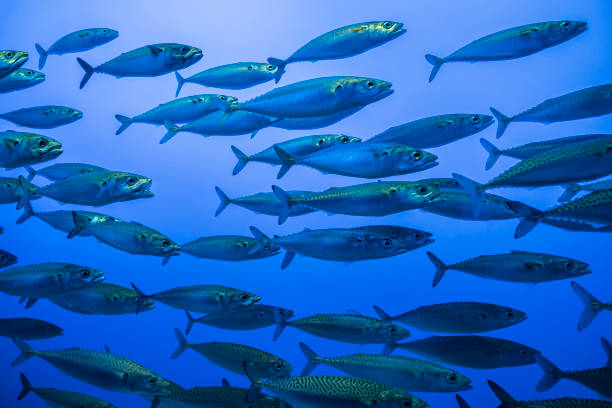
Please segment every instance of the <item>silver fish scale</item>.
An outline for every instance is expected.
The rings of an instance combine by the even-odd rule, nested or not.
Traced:
[[[389,356],[361,353],[339,357],[320,358],[320,361],[329,364],[339,363],[337,364],[349,364],[364,367],[398,369],[413,371],[431,371],[433,368],[446,371],[452,371],[439,365],[419,359],[402,356]]]
[[[211,401],[209,402],[218,401],[244,401],[245,405],[247,404],[248,389],[229,387],[217,386],[215,387],[196,387],[182,391],[177,392],[170,395],[169,399],[180,401]]]
[[[62,360],[76,362],[86,366],[95,367],[104,370],[115,370],[147,376],[149,375],[157,377],[157,375],[145,367],[129,359],[107,352],[94,351],[77,348],[69,348],[71,349],[46,351],[33,351],[34,354],[46,360]]]
[[[265,387],[271,389],[277,389],[283,391],[303,393],[316,396],[337,397],[348,399],[377,398],[382,392],[393,390],[392,388],[382,384],[370,381],[350,377],[328,376],[303,376],[266,382]]]
[[[126,298],[132,297],[136,297],[137,295],[134,291],[125,287],[117,285],[110,283],[96,283],[90,287],[86,289],[87,291],[99,293],[106,297],[111,297],[115,295]]]
[[[52,388],[38,388],[34,387],[31,392],[33,392],[42,398],[59,404],[63,407],[72,408],[115,408],[112,404],[98,398],[91,396],[75,392],[60,390]]]
[[[595,134],[591,135],[587,135],[573,136],[539,142],[535,142],[526,144],[512,148],[501,150],[505,154],[510,154],[523,152],[528,153],[533,151],[538,152],[542,152],[567,145],[583,141],[587,142],[593,139],[612,138],[612,135],[608,134]]]
[[[380,325],[382,322],[378,319],[366,316],[345,314],[319,314],[288,322],[287,324],[294,327],[305,327],[309,326],[314,327],[321,327],[336,326],[340,325],[347,328],[360,328]]]
[[[25,265],[27,266],[14,267],[4,271],[0,272],[0,281],[7,277],[21,276],[25,279],[29,278],[33,276],[39,276],[42,274],[46,274],[53,275],[62,270],[66,267],[73,267],[78,268],[78,266],[76,265],[64,263],[39,263],[41,264]]]
[[[152,298],[162,298],[166,295],[182,295],[199,298],[204,297],[210,297],[219,293],[228,294],[248,293],[233,288],[217,285],[197,285],[193,286],[189,286],[170,289],[151,295]]]
[[[527,110],[513,117],[513,119],[518,119],[555,107],[555,106],[572,105],[589,100],[593,94],[598,93],[601,86],[597,86],[586,90],[582,90],[578,91],[558,97],[548,99],[534,107]]]
[[[603,380],[607,381],[610,385],[610,391],[612,394],[612,367],[604,367],[591,369],[568,371],[563,371],[563,378],[574,379],[579,380],[583,378],[587,380],[591,378]]]

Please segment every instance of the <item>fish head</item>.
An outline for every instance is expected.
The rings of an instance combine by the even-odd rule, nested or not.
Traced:
[[[175,389],[175,385],[171,382],[154,373],[150,372],[151,373],[134,373],[136,374],[125,373],[123,378],[132,392],[145,395],[164,396],[169,396]]]
[[[409,337],[410,335],[410,331],[402,327],[389,322],[382,322],[380,327],[381,333],[385,339],[387,339],[389,343],[394,342],[400,341]]]
[[[269,361],[259,361],[254,364],[258,365],[261,373],[261,377],[269,379],[274,380],[282,379],[291,377],[291,373],[293,368],[290,364],[283,360],[279,358],[274,359]]]
[[[565,21],[557,21],[545,23],[543,27],[538,28],[545,32],[547,40],[548,41],[554,44],[566,41],[579,35],[588,29],[588,23],[580,21],[563,20]]]
[[[191,46],[178,44],[174,44],[169,47],[167,54],[167,61],[170,66],[178,69],[185,68],[192,65],[197,62],[203,57],[203,53],[201,49]]]
[[[63,329],[55,324],[48,322],[40,321],[25,328],[26,333],[31,336],[41,337],[46,338],[55,337],[63,335]]]
[[[49,117],[54,117],[58,118],[65,119],[77,120],[83,117],[83,113],[76,109],[68,107],[57,106],[53,106],[43,110],[42,114]]]
[[[372,78],[350,77],[342,77],[336,85],[335,92],[342,90],[345,99],[351,104],[361,106],[369,104],[380,100],[392,94],[392,83],[382,80]]]
[[[124,295],[116,293],[107,296],[106,298],[109,303],[118,304],[123,304],[128,305],[130,310],[137,310],[140,312],[151,310],[155,308],[153,300],[147,298],[143,299],[135,294]]]
[[[18,257],[6,251],[0,249],[0,268],[4,268],[12,265],[18,262]]]
[[[95,28],[97,29],[93,29],[93,35],[98,39],[105,42],[111,41],[119,36],[119,32],[115,30],[107,28]]]
[[[247,405],[254,408],[293,408],[290,404],[280,398],[263,394],[260,393],[252,403],[252,404]]]
[[[382,44],[398,37],[405,33],[406,29],[403,28],[404,24],[402,23],[391,21],[382,21],[378,22],[373,22],[368,25],[368,33],[371,40],[373,44]]]
[[[402,172],[413,171],[422,171],[434,167],[439,164],[435,161],[439,158],[435,155],[426,151],[409,147],[404,145],[392,145],[382,149],[381,154],[388,157],[389,160],[396,163],[398,170]]]
[[[64,282],[64,287],[68,290],[76,290],[90,286],[99,281],[104,280],[103,272],[92,268],[76,265],[69,264],[59,270],[55,275],[56,280]]]
[[[397,242],[397,246],[403,249],[403,252],[413,249],[422,247],[429,244],[433,243],[432,234],[428,232],[416,229],[403,227],[398,229],[392,238]]]
[[[496,321],[503,322],[508,326],[517,324],[527,319],[527,315],[525,312],[515,309],[507,307],[501,308],[495,308],[494,310],[490,311],[483,317],[488,319],[490,318]]]
[[[318,135],[313,137],[311,141],[312,145],[318,149],[324,149],[335,145],[352,143],[361,142],[360,138],[349,136],[342,134],[326,134],[324,135]]]
[[[247,72],[248,72],[262,76],[273,78],[278,70],[278,66],[266,63],[259,63],[257,64],[253,63],[246,66]]]
[[[438,381],[438,385],[445,390],[449,392],[455,392],[468,390],[472,389],[471,379],[453,370],[449,369],[441,369],[435,373],[436,377]]]
[[[18,51],[12,50],[0,50],[0,67],[11,67],[12,69],[16,69],[24,64],[28,60],[29,56],[27,52]]]
[[[128,201],[140,198],[148,198],[153,197],[153,193],[149,190],[152,183],[152,179],[132,173],[118,172],[112,172],[105,174],[100,174],[105,178],[109,178],[109,180],[104,181],[112,186],[109,192],[110,197],[120,201]]]
[[[177,255],[180,250],[180,246],[166,236],[160,233],[153,231],[141,231],[139,237],[140,240],[145,242],[147,247],[154,249],[158,254],[169,255]]]
[[[378,395],[378,398],[373,399],[370,401],[363,401],[369,406],[376,406],[382,408],[425,408],[429,405],[419,398],[401,390],[390,389],[382,392]]]
[[[503,346],[499,356],[503,356],[509,366],[519,366],[526,365],[536,363],[535,356],[541,354],[539,351],[527,346],[517,343],[510,343]]]
[[[570,258],[560,257],[555,257],[550,258],[547,262],[547,269],[554,274],[558,276],[562,279],[577,277],[589,274],[592,272],[589,268],[589,265],[583,262],[575,260]]]
[[[400,182],[394,183],[388,188],[389,195],[394,197],[399,202],[418,206],[437,202],[442,200],[441,191],[425,183],[411,182]]]
[[[291,310],[279,307],[272,306],[268,306],[260,305],[263,306],[266,313],[270,314],[276,322],[280,321],[281,322],[285,322],[292,318],[295,314],[295,312]],[[253,306],[257,306],[257,304]]]
[[[24,134],[20,141],[25,146],[22,146],[23,151],[28,153],[32,157],[40,159],[51,160],[63,153],[62,144],[54,139],[44,136],[36,134]]]
[[[45,74],[41,72],[35,70],[29,69],[20,69],[15,71],[14,75],[19,79],[23,81],[27,81],[29,83],[39,83],[45,80]]]
[[[237,103],[238,99],[236,97],[224,95],[214,95],[210,101],[220,110],[225,111],[229,107]],[[193,102],[197,103],[205,101],[205,98],[199,97],[197,102]]]
[[[466,134],[470,135],[481,131],[492,125],[494,123],[494,119],[492,115],[476,114],[461,114],[452,119],[447,119],[447,123],[453,123],[446,128],[451,128],[454,130],[460,129],[462,134]]]
[[[259,303],[262,297],[248,292],[228,289],[229,290],[220,290],[217,294],[217,299],[219,303],[226,308],[230,309],[246,307]]]

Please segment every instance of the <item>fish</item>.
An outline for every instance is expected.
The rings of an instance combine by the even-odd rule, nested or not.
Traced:
[[[428,203],[436,202],[442,192],[425,184],[416,182],[392,181],[380,181],[343,187],[333,187],[318,193],[305,196],[292,196],[288,194],[278,186],[273,186],[273,190],[282,204],[282,209],[279,218],[279,224],[283,224],[288,217],[291,209],[296,206],[304,206],[330,213],[360,216],[383,216],[423,207]]]
[[[569,201],[574,198],[575,195],[582,191],[594,192],[599,191],[612,189],[612,179],[608,179],[584,185],[574,183],[572,184],[564,185],[565,191],[558,199],[559,202],[565,202]]]
[[[56,229],[69,234],[75,227],[73,215],[73,211],[64,210],[60,210],[45,212],[40,212],[34,211],[29,202],[25,205],[24,214],[17,220],[17,224],[23,223],[31,217],[35,217],[46,223]],[[115,222],[119,222],[120,220],[114,217],[94,212],[84,211],[77,211],[78,214],[88,219],[90,223],[100,223],[112,221]],[[77,235],[85,237],[92,235],[86,230],[82,230]]]
[[[293,310],[256,303],[246,308],[224,310],[217,312],[213,312],[198,318],[193,318],[187,310],[186,313],[189,322],[186,327],[185,334],[189,334],[192,328],[195,323],[201,323],[213,327],[230,330],[255,330],[281,324],[295,315]]]
[[[306,118],[330,115],[358,106],[364,106],[385,98],[393,93],[390,82],[372,78],[345,76],[336,76],[311,79],[276,88],[266,93],[244,102],[230,106],[230,111],[237,110],[251,112],[278,118]]]
[[[275,151],[276,146],[292,156],[297,157],[302,157],[337,145],[361,142],[360,138],[353,137],[342,134],[324,134],[322,135],[313,135],[300,137],[277,143],[270,147],[258,153],[251,155],[247,155],[235,146],[231,146],[232,151],[238,159],[238,161],[233,170],[232,175],[237,175],[250,162],[260,162],[275,165],[281,165],[282,162]]]
[[[177,98],[184,83],[193,83],[208,87],[237,90],[249,88],[273,80],[279,67],[268,63],[248,62],[239,62],[215,67],[202,71],[187,78],[182,77],[178,72],[175,72],[176,79],[178,84],[176,94]]]
[[[52,323],[37,319],[27,318],[2,318],[0,321],[0,336],[12,338],[17,337],[27,340],[46,339],[63,335],[63,329],[60,327]]]
[[[156,397],[152,403],[151,408],[159,407],[164,408],[187,407],[204,407],[251,408],[292,408],[291,405],[281,399],[260,393],[250,401],[248,400],[249,390],[243,388],[231,387],[224,378],[224,382],[222,386],[203,387],[196,387],[185,390],[174,392],[166,397]]]
[[[154,309],[154,302],[150,299],[143,299],[133,290],[115,284],[107,283],[97,283],[89,287],[77,290],[58,296],[50,298],[51,302],[65,309],[76,313],[90,315],[111,315],[130,314],[137,313]]]
[[[27,62],[29,58],[29,54],[27,52],[12,50],[0,50],[0,78],[4,77],[8,75],[17,69]]]
[[[118,31],[112,29],[101,27],[103,28],[91,28],[79,30],[68,34],[55,41],[46,51],[40,44],[34,44],[39,56],[39,69],[43,68],[49,55],[61,55],[86,51],[107,43],[117,38],[119,35]]]
[[[377,135],[367,140],[367,142],[382,143],[392,143],[403,144],[418,149],[432,148],[442,146],[472,135],[484,130],[493,124],[493,117],[488,115],[476,114],[444,114],[425,118],[392,127]]]
[[[429,82],[433,81],[442,65],[448,62],[464,62],[497,61],[513,59],[531,55],[543,50],[560,44],[572,39],[587,30],[588,26],[587,22],[563,20],[533,23],[503,30],[475,40],[444,58],[440,58],[428,53],[425,57],[428,62],[434,66],[429,78]]]
[[[41,72],[25,68],[19,68],[9,74],[0,78],[0,93],[8,93],[26,89],[37,85],[41,83],[45,80],[45,74]]]
[[[9,131],[0,132],[0,166],[8,169],[12,169],[45,162],[55,159],[63,153],[62,144],[56,140],[46,136],[32,133],[19,132]]]
[[[584,306],[584,309],[577,326],[579,332],[586,329],[597,316],[603,311],[612,311],[612,302],[602,302],[595,297],[578,283],[573,281],[572,280],[571,284],[574,291]]]
[[[356,106],[358,107],[349,108],[333,114],[316,117],[302,118],[284,118],[270,124],[269,127],[278,128],[289,130],[308,130],[317,129],[329,126],[338,122],[350,116],[363,109],[366,106]]]
[[[220,200],[220,204],[215,213],[217,217],[230,203],[250,210],[257,213],[275,216],[280,216],[283,209],[283,204],[273,192],[265,193],[258,193],[253,195],[236,198],[230,198],[218,187],[214,187]],[[297,216],[307,214],[316,211],[315,209],[302,206],[293,206],[289,208],[288,216]],[[293,190],[285,192],[292,197],[304,197],[314,193],[314,192],[298,190]]]
[[[83,117],[83,113],[75,108],[55,105],[46,105],[42,106],[37,106],[28,108],[24,108],[13,111],[0,114],[0,118],[24,127],[39,129],[50,129],[69,124],[75,122]]]
[[[518,401],[498,385],[489,379],[488,384],[496,396],[501,401],[500,407],[517,408],[537,407],[550,408],[612,408],[612,402],[602,400],[575,398],[569,398],[567,397],[555,399],[528,401]]]
[[[515,122],[536,122],[545,124],[596,117],[606,115],[612,112],[612,84],[604,84],[583,89],[557,97],[546,100],[538,105],[513,116],[509,117],[503,114],[495,108],[490,108],[498,123],[498,127],[496,137],[499,139],[504,133],[509,124]]]
[[[216,136],[238,136],[247,134],[251,134],[251,138],[255,136],[258,131],[268,126],[279,119],[255,113],[244,111],[234,111],[228,114],[224,111],[215,111],[190,123],[186,124],[182,126],[178,126],[167,120],[163,121],[167,132],[160,141],[160,144],[164,144],[174,137],[178,132],[186,132],[198,134],[205,137]]]
[[[301,376],[309,375],[320,364],[328,365],[352,376],[380,383],[407,392],[457,392],[471,389],[471,380],[458,372],[436,364],[419,359],[400,356],[389,356],[359,353],[344,356],[321,358],[309,347],[303,343],[299,343],[301,349],[308,361],[302,371]]]
[[[75,228],[68,234],[68,238],[72,238],[81,232],[86,231],[98,240],[119,250],[132,254],[149,255],[158,256],[163,258],[162,265],[167,264],[171,257],[180,255],[180,246],[163,234],[151,228],[136,222],[113,221],[107,222],[99,222],[75,211],[72,212]]]
[[[364,345],[367,344],[381,344],[385,345],[383,354],[387,354],[393,349],[393,345],[411,335],[408,330],[391,323],[367,316],[355,314],[316,314],[305,318],[289,321],[280,321],[274,335],[274,340],[279,338],[284,328],[289,326],[318,337],[347,343]]]
[[[186,349],[192,349],[214,364],[240,375],[246,374],[242,364],[246,362],[249,371],[253,373],[259,378],[264,378],[274,380],[284,378],[289,378],[293,367],[286,361],[270,353],[246,345],[222,342],[211,342],[194,344],[190,344],[179,330],[175,328],[174,332],[177,338],[179,345],[170,358],[177,359]]]
[[[534,142],[507,149],[500,149],[484,138],[480,139],[481,144],[489,155],[485,165],[485,170],[490,170],[500,157],[505,156],[521,159],[526,159],[545,152],[561,147],[573,144],[599,139],[608,139],[612,138],[612,134],[588,134],[584,135],[572,136],[560,138],[539,142]]]
[[[28,172],[28,181],[31,181],[35,176],[39,175],[51,181],[58,181],[83,174],[98,172],[108,172],[108,170],[99,166],[81,163],[57,163],[41,169],[36,170],[28,166],[25,168]]]
[[[393,344],[393,348],[400,348],[432,360],[463,367],[478,369],[492,369],[506,367],[524,366],[535,363],[535,358],[540,352],[532,348],[516,342],[499,338],[473,335],[463,336],[431,336],[423,339],[402,343]]]
[[[237,98],[231,96],[214,94],[199,94],[173,100],[169,102],[161,104],[154,108],[134,117],[129,117],[122,115],[115,115],[115,117],[121,124],[115,134],[118,135],[127,129],[132,123],[145,123],[157,125],[162,125],[166,119],[172,123],[190,123],[211,113],[220,110],[224,111],[232,104],[237,103]]]
[[[181,252],[200,258],[230,261],[245,261],[270,257],[278,254],[280,247],[273,245],[265,245],[259,248],[256,252],[252,253],[250,251],[258,243],[257,239],[250,237],[234,235],[220,235],[216,236],[203,237],[185,244],[181,245]]]
[[[23,195],[24,193],[22,187],[19,183],[18,179],[10,177],[0,177],[0,204],[18,203]],[[34,199],[38,199],[42,197],[34,195],[29,198]],[[31,190],[30,193],[34,193]]]
[[[406,32],[402,23],[391,21],[374,21],[352,24],[338,28],[321,35],[310,41],[296,51],[288,58],[284,60],[276,58],[268,58],[268,62],[276,66],[275,80],[277,84],[284,73],[287,64],[303,61],[309,61],[314,62],[322,60],[330,60],[346,58],[358,55],[368,50],[382,45],[398,37]]]
[[[122,54],[96,67],[93,67],[81,58],[76,59],[85,72],[79,87],[82,89],[94,73],[102,73],[111,75],[117,78],[128,77],[153,77],[158,76],[189,67],[199,61],[203,56],[202,50],[198,48],[187,45],[172,43],[162,43],[144,46]]]
[[[169,395],[172,388],[171,383],[147,368],[131,360],[107,351],[96,351],[77,348],[43,351],[34,350],[20,338],[13,338],[13,341],[22,353],[11,365],[15,366],[23,363],[32,357],[38,357],[50,364],[67,375],[94,386],[113,392],[133,393],[145,396],[158,395]]]
[[[454,264],[448,265],[444,263],[433,253],[427,252],[428,257],[435,266],[436,270],[433,282],[433,287],[437,286],[447,270],[455,270],[483,278],[522,283],[537,283],[555,281],[583,276],[592,272],[584,262],[561,256],[523,251],[514,250],[508,253],[489,255],[484,255]]]
[[[92,268],[68,263],[39,263],[6,269],[0,272],[0,291],[13,296],[19,296],[23,298],[29,298],[25,308],[31,307],[40,298],[46,298],[55,296],[92,285],[104,279],[103,272]]]
[[[108,171],[102,172],[88,173],[72,177],[41,187],[34,186],[21,175],[18,180],[21,186],[26,193],[22,196],[17,209],[23,208],[33,194],[47,197],[63,203],[91,206],[101,206],[117,202],[129,201],[141,198],[149,198],[154,196],[149,189],[152,183],[151,179],[134,173]]]
[[[469,334],[486,332],[509,327],[520,323],[527,319],[527,313],[513,308],[486,303],[476,302],[450,302],[419,307],[396,316],[390,316],[379,307],[373,306],[376,312],[382,320],[399,322],[420,330],[454,334]]]
[[[174,308],[199,313],[214,313],[232,310],[241,310],[260,303],[261,297],[249,292],[229,287],[217,285],[199,285],[179,287],[173,288],[149,295],[144,294],[133,282],[132,287],[137,295],[139,304],[146,304],[147,300],[153,300],[167,305]]]
[[[299,157],[294,157],[278,146],[273,147],[282,164],[276,179],[281,179],[293,165],[303,165],[321,171],[324,175],[329,173],[352,177],[369,178],[382,178],[412,173],[427,170],[437,165],[437,156],[426,151],[415,149],[405,145],[388,143],[372,143],[368,142],[333,146],[323,150]]]
[[[484,184],[477,183],[464,176],[456,173],[452,175],[473,198],[473,212],[476,217],[480,209],[483,193],[488,189],[503,187],[537,187],[569,183],[579,181],[591,180],[612,174],[612,139],[598,139],[581,143],[564,146],[525,159]]]
[[[545,211],[541,211],[530,207],[519,206],[512,202],[509,202],[510,207],[522,218],[517,227],[515,233],[515,238],[520,238],[526,235],[541,222],[564,228],[594,232],[600,230],[604,232],[610,232],[612,225],[612,189],[596,191],[585,196],[550,209]],[[579,228],[571,228],[577,224]],[[561,222],[556,225],[556,221]],[[569,222],[569,226],[564,222]]]
[[[45,388],[33,387],[25,375],[21,372],[20,377],[22,385],[22,389],[17,399],[21,400],[32,391],[35,394],[51,407],[60,408],[115,408],[114,405],[98,398],[84,394],[75,392],[61,390],[53,388]]]
[[[537,392],[542,392],[547,391],[554,387],[561,379],[566,379],[574,381],[596,392],[603,397],[608,399],[612,397],[612,366],[607,366],[600,368],[582,370],[568,371],[563,371],[548,359],[541,355],[536,356],[536,362],[545,373],[536,387]],[[602,342],[606,340],[602,338]]]
[[[0,249],[0,268],[5,268],[9,266],[11,266],[17,263],[18,262],[18,258],[14,255],[7,251],[3,250]]]

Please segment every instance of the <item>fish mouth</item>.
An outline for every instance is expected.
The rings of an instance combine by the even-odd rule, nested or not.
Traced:
[[[431,244],[435,242],[435,239],[431,238],[429,238],[425,240],[422,244],[422,246],[430,245]]]
[[[144,180],[139,186],[134,189],[133,188],[133,193],[140,196],[145,197],[153,197],[154,194],[150,191],[150,188],[152,184],[152,180],[147,178],[145,182]]]
[[[403,29],[404,24],[402,23],[397,23],[394,28],[390,33],[394,38],[399,36],[407,32],[407,31],[404,27]]]
[[[494,123],[494,119],[492,116],[488,115],[482,115],[481,118],[482,118],[480,130],[483,130],[487,128],[493,124]]]
[[[14,63],[16,65],[22,65],[26,62],[28,61],[29,57],[27,53],[22,53],[15,58]]]
[[[440,164],[436,161],[437,159],[437,157],[433,156],[435,157],[431,159],[431,161],[425,163],[419,168],[419,172],[420,171],[426,170],[437,166]]]
[[[424,200],[429,203],[437,201],[437,200],[442,194],[442,192],[438,190],[438,191],[432,193]]]
[[[473,386],[470,384],[465,384],[467,385],[464,385],[460,388],[456,391],[464,391],[473,389]]]
[[[394,89],[391,89],[392,84],[388,82],[385,83],[385,84],[380,87],[378,91],[375,95],[373,99],[373,101],[378,101],[387,97],[394,93]]]
[[[578,22],[576,25],[575,35],[578,35],[584,32],[588,29],[588,23],[586,22]]]
[[[74,117],[78,118],[82,118],[83,117],[83,113],[79,111],[75,111],[74,116]]]
[[[90,281],[91,284],[103,281],[104,279],[105,281],[105,276],[103,274],[99,274],[101,275],[94,276]]]

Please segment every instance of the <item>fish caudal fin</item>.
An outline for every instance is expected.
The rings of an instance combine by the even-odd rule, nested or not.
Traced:
[[[36,42],[35,47],[35,48],[39,55],[39,61],[38,68],[41,69],[43,68],[46,62],[48,55],[47,51],[40,45]]]
[[[267,62],[277,67],[277,71],[275,75],[275,83],[278,83],[285,72],[285,70],[287,63],[286,61],[281,59],[271,57],[267,59]]]
[[[177,89],[175,95],[175,97],[178,97],[183,85],[184,85],[185,81],[185,80],[180,74],[178,71],[175,71],[175,75],[177,82]]]
[[[563,194],[559,197],[558,201],[561,202],[565,202],[569,201],[581,190],[581,186],[578,184],[572,184],[568,185],[562,185],[565,190]]]
[[[220,187],[216,186],[215,189],[220,201],[220,203],[215,213],[215,216],[217,216],[232,202],[230,198],[224,193]]]
[[[496,109],[491,107],[490,110],[496,119],[497,119],[498,125],[496,136],[497,139],[501,138],[501,137],[512,120],[512,118],[507,117]]]
[[[81,67],[82,67],[85,72],[85,73],[80,83],[80,84],[79,88],[82,89],[86,84],[89,80],[95,71],[95,69],[90,65],[82,59],[77,57],[77,61]]]
[[[300,376],[308,376],[321,362],[320,357],[309,347],[300,341],[299,346],[301,350],[307,359],[307,362],[302,371]]]
[[[74,223],[74,227],[69,233],[67,237],[69,239],[73,238],[80,233],[86,228],[88,222],[88,218],[85,216],[80,214],[73,210],[72,214],[72,218]]]
[[[456,394],[456,399],[458,404],[460,408],[470,408],[469,404],[458,394]]]
[[[164,126],[167,130],[167,132],[162,139],[161,139],[159,143],[163,144],[167,142],[175,136],[176,134],[180,129],[180,127],[167,120],[164,120]]]
[[[500,407],[514,407],[518,406],[518,402],[508,393],[497,384],[490,380],[487,380],[488,384],[493,392],[500,401],[501,403]]]
[[[32,207],[30,202],[28,201],[25,205],[24,209],[24,213],[20,216],[16,222],[17,224],[21,224],[23,223],[30,218],[35,215],[35,213]]]
[[[386,313],[383,309],[376,305],[373,305],[373,308],[375,312],[379,317],[382,320],[386,322],[390,322],[394,319],[391,316]]]
[[[285,151],[278,146],[274,146],[274,150],[276,154],[280,160],[282,164],[281,168],[277,175],[277,179],[282,178],[287,172],[295,163],[295,159]]]
[[[33,356],[35,352],[26,342],[19,337],[14,337],[13,340],[14,344],[20,349],[21,353],[11,364],[11,366],[15,366],[23,363]]]
[[[429,77],[429,81],[430,83],[433,81],[441,67],[444,62],[445,62],[444,59],[437,57],[431,54],[426,54],[425,57],[428,62],[433,65],[433,67]]]
[[[601,339],[601,343],[605,353],[607,357],[606,367],[612,367],[612,346],[608,340],[606,338],[602,337]]]
[[[579,284],[572,281],[571,284],[574,291],[584,306],[584,309],[578,323],[578,330],[582,331],[587,328],[590,324],[599,314],[602,310],[602,303]]]
[[[129,117],[117,114],[115,117],[121,124],[115,134],[118,135],[122,133],[124,131],[133,123],[133,119]]]
[[[249,161],[249,157],[236,147],[237,146],[232,145],[231,148],[232,151],[238,160],[232,171],[232,175],[236,175],[239,174]]]
[[[34,169],[30,166],[26,166],[24,167],[28,173],[27,179],[28,181],[32,181],[34,177],[35,177],[37,173],[35,169]]]
[[[186,310],[185,311],[188,321],[185,331],[185,334],[188,335],[192,329],[193,325],[195,324],[196,320],[189,312],[190,311]]]
[[[29,203],[32,193],[37,191],[39,188],[30,183],[27,179],[19,175],[18,182],[23,193],[19,200],[17,207],[18,210],[25,207]]]
[[[487,140],[481,137],[480,142],[484,149],[488,152],[489,156],[487,159],[485,166],[485,170],[490,170],[502,154],[502,151],[495,146]]]
[[[273,336],[273,341],[275,341],[279,338],[287,324],[287,318],[282,315],[278,309],[274,309],[273,313],[276,326],[275,329]]]
[[[459,183],[464,190],[470,194],[472,201],[472,209],[473,215],[476,219],[479,216],[481,209],[485,191],[485,186],[474,181],[462,175],[455,173],[452,174],[453,179]]]
[[[271,240],[271,239],[260,230],[254,226],[250,226],[249,228],[252,234],[257,241],[257,243],[248,251],[248,255],[252,255],[258,252],[266,246]]]
[[[144,294],[133,282],[131,282],[131,286],[137,296],[136,303],[136,314],[143,310],[142,309],[145,300],[151,298],[151,296],[149,295]]]
[[[279,225],[284,223],[289,216],[291,203],[291,199],[289,195],[281,188],[273,184],[272,189],[274,193],[281,203],[282,206],[278,221]]]
[[[17,398],[17,400],[22,400],[32,389],[32,388],[31,384],[27,378],[24,373],[20,373],[20,378],[22,386],[22,390],[20,392]]]
[[[436,287],[439,283],[448,269],[448,266],[439,259],[436,255],[431,252],[427,251],[427,255],[432,263],[433,263],[436,269],[433,281],[433,287]]]
[[[515,231],[514,237],[518,239],[524,236],[530,232],[544,217],[544,213],[534,208],[522,203],[515,201],[507,201],[506,204],[509,208],[523,218],[519,223]]]
[[[180,331],[179,329],[175,328],[174,327],[174,332],[179,344],[177,348],[171,356],[171,359],[175,359],[177,358],[190,346],[185,337]]]
[[[540,380],[536,387],[536,391],[541,392],[547,391],[557,384],[560,379],[563,378],[563,372],[556,366],[550,361],[541,355],[535,355],[536,362],[544,372],[543,376]]]

